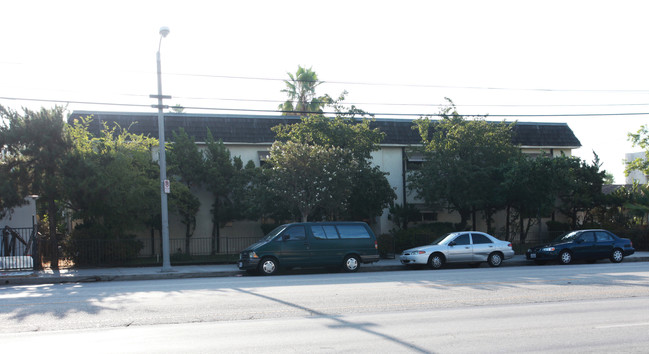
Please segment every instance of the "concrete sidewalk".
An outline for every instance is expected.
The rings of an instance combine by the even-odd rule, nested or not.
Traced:
[[[106,268],[72,269],[65,269],[57,271],[48,270],[38,271],[0,271],[0,285],[29,285],[63,283],[108,281],[143,280],[215,277],[242,276],[247,274],[243,271],[239,270],[235,264],[225,264],[223,265],[204,265],[172,266],[173,272],[161,272],[161,267],[128,267]],[[401,264],[398,259],[382,259],[376,263],[362,265],[359,271],[364,272],[392,271],[408,269]],[[514,258],[504,261],[502,266],[517,266],[534,265],[534,263],[525,259],[524,255],[516,255]],[[638,252],[625,258],[623,262],[649,262],[649,252]]]

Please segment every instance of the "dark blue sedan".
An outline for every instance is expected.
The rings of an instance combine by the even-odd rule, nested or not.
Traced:
[[[547,244],[528,249],[526,253],[526,259],[535,261],[538,264],[542,264],[548,261],[554,261],[558,260],[561,264],[569,264],[574,260],[585,260],[591,262],[595,262],[600,259],[604,259],[608,258],[612,262],[617,263],[621,262],[625,256],[632,255],[635,251],[631,241],[626,238],[621,238],[610,232],[605,230],[577,230],[564,235]]]

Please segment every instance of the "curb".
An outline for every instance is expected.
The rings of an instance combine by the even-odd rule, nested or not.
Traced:
[[[119,281],[131,281],[181,279],[223,277],[227,277],[248,276],[242,271],[237,270],[235,271],[219,271],[197,272],[180,272],[136,274],[120,275],[98,275],[76,276],[38,276],[34,274],[19,277],[5,276],[0,277],[0,286],[29,285],[80,283]],[[367,272],[400,271],[409,270],[406,266],[399,264],[391,264],[389,265],[374,265],[361,267],[359,272]],[[537,266],[532,261],[522,260],[515,260],[513,261],[504,261],[501,267],[526,266]],[[623,262],[649,262],[649,257],[632,257],[630,258],[625,258]]]

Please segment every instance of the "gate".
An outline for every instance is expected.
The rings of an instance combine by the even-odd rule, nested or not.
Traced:
[[[13,270],[31,270],[34,266],[34,258],[32,255],[36,254],[36,258],[38,258],[37,245],[36,228],[13,228],[6,226],[1,230],[0,241],[0,271]]]

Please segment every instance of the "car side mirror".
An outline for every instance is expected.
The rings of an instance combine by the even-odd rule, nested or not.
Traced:
[[[285,241],[289,240],[290,239],[290,235],[289,234],[285,234],[282,236],[282,240]]]
[[[451,247],[456,245],[456,242],[454,241],[452,241],[447,245],[451,246]]]
[[[578,239],[577,238],[576,243],[582,243],[585,241],[582,239]]]

